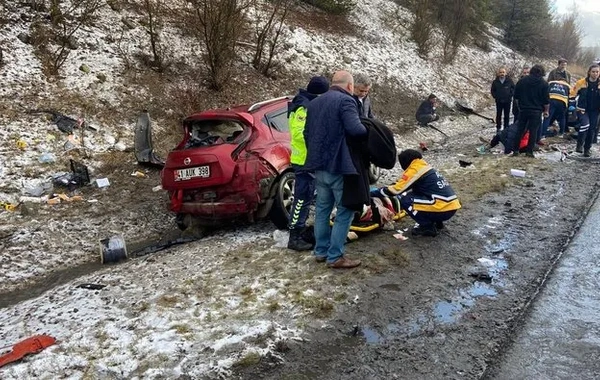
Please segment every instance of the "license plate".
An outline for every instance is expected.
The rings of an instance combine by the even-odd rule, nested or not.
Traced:
[[[209,166],[201,166],[197,167],[175,170],[175,181],[188,180],[194,178],[206,178],[210,177],[210,170]]]

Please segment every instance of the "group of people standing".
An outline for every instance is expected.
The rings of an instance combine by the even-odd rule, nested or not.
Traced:
[[[570,99],[575,99],[577,116],[579,120],[579,127],[576,151],[587,157],[591,157],[591,144],[597,142],[597,131],[600,112],[600,94],[599,67],[596,63],[590,66],[586,77],[579,80],[571,87],[571,75],[567,70],[567,61],[559,58],[557,67],[549,73],[546,82],[544,66],[539,65],[524,68],[516,85],[507,74],[506,68],[500,68],[491,86],[491,92],[496,104],[496,124],[497,136],[504,130],[509,129],[511,106],[513,111],[516,132],[514,138],[510,142],[511,147],[505,147],[506,154],[512,151],[514,156],[518,156],[520,152],[520,143],[525,134],[528,133],[528,142],[524,151],[527,156],[534,157],[533,153],[536,145],[544,145],[543,139],[549,135],[549,126],[556,121],[559,126],[558,135],[562,136],[567,130],[567,117]]]
[[[362,262],[344,256],[346,239],[352,222],[365,205],[370,205],[372,197],[393,197],[397,199],[402,209],[418,223],[412,230],[413,235],[435,236],[446,220],[450,219],[461,206],[456,195],[448,182],[440,173],[425,162],[420,152],[409,149],[400,153],[397,158],[393,135],[385,125],[374,118],[369,97],[371,82],[368,77],[359,74],[355,77],[347,71],[337,71],[333,76],[330,84],[327,78],[320,76],[312,77],[305,90],[301,88],[287,108],[291,139],[291,161],[296,177],[293,206],[290,211],[288,248],[299,251],[312,249],[317,262],[326,262],[329,268],[354,268]],[[369,163],[385,163],[388,169],[393,167],[398,160],[404,172],[400,179],[392,186],[370,189],[367,171]],[[314,231],[314,242],[306,237],[306,223],[311,203],[316,192]],[[335,218],[330,217],[335,207]]]

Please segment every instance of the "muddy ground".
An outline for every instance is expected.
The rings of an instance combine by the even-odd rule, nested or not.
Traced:
[[[371,275],[352,283],[360,288],[357,303],[344,305],[322,326],[312,327],[303,342],[291,342],[286,348],[283,362],[264,361],[254,366],[238,369],[237,378],[249,379],[478,379],[504,348],[540,284],[584,216],[597,192],[600,166],[568,160],[564,162],[488,155],[473,158],[474,145],[467,144],[450,151],[443,149],[426,155],[427,160],[447,162],[449,157],[472,161],[476,169],[451,169],[448,177],[461,198],[464,207],[437,238],[417,238],[401,241],[394,239],[391,231],[374,234],[348,246],[348,254],[369,263],[373,258],[398,254],[405,260],[388,260]],[[507,177],[510,168],[525,169],[526,178]],[[570,148],[562,140],[554,139],[555,146]],[[409,221],[399,223],[408,227]]]

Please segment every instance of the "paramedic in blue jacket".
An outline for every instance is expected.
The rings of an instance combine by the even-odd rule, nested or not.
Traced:
[[[326,262],[330,268],[352,268],[360,265],[360,261],[344,257],[344,246],[351,222],[354,216],[354,211],[343,206],[342,199],[344,184],[344,175],[355,175],[359,173],[353,163],[346,141],[346,136],[366,137],[367,131],[360,120],[356,103],[353,97],[354,83],[352,75],[346,71],[338,71],[333,75],[330,90],[309,103],[307,107],[307,116],[304,134],[307,150],[307,156],[304,166],[306,170],[315,171],[316,185],[315,238],[316,242],[314,252],[317,262]],[[332,228],[330,228],[330,215],[335,205],[336,217]]]

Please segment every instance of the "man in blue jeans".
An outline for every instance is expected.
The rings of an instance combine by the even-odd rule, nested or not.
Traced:
[[[355,211],[342,206],[342,199],[344,184],[344,175],[354,175],[358,174],[350,155],[345,136],[367,136],[367,131],[360,121],[356,102],[353,98],[354,83],[352,75],[346,71],[338,71],[333,76],[330,90],[309,103],[307,107],[307,116],[304,134],[307,150],[307,156],[304,169],[315,172],[316,182],[315,241],[314,254],[318,262],[326,262],[330,268],[352,268],[360,265],[360,261],[350,259],[344,256],[344,246]],[[337,210],[333,228],[329,226],[331,212],[335,206]]]

